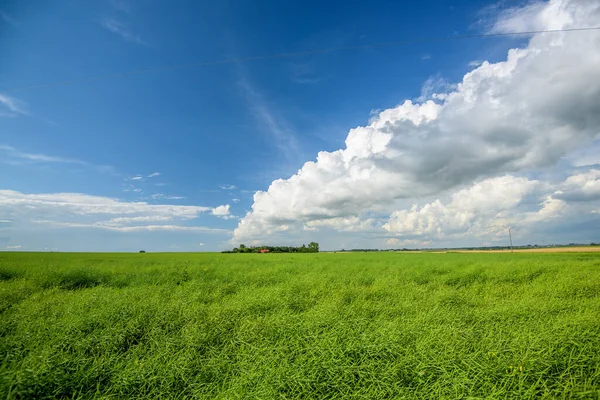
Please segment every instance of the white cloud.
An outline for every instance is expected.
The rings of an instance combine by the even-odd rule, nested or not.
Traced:
[[[0,116],[13,117],[20,115],[27,115],[28,113],[25,103],[15,98],[9,96],[5,94],[0,93]]]
[[[125,224],[137,223],[142,222],[146,222],[171,221],[174,217],[166,215],[161,216],[159,215],[154,215],[150,216],[128,217],[122,217],[114,218],[106,222],[106,224],[111,225],[115,225],[119,226]]]
[[[178,200],[185,199],[185,197],[181,196],[174,196],[166,195],[161,193],[157,193],[149,196],[150,199],[155,200],[163,199],[168,200]]]
[[[229,185],[225,184],[227,185],[219,185],[219,188],[223,190],[233,190],[237,188],[237,186],[233,185]]]
[[[27,208],[33,208],[38,210],[47,209],[59,210],[78,215],[101,214],[113,215],[118,214],[133,214],[144,213],[152,215],[166,215],[184,218],[196,218],[199,214],[211,211],[210,207],[176,205],[159,205],[142,202],[127,202],[112,198],[78,193],[25,194],[17,191],[7,190],[0,190],[0,207]]]
[[[184,205],[151,204],[144,202],[129,202],[107,197],[76,193],[27,194],[10,190],[0,190],[0,208],[4,214],[11,217],[11,224],[10,229],[17,230],[38,229],[40,225],[49,228],[94,228],[124,232],[153,231],[178,231],[228,233],[228,230],[194,225],[194,220],[204,213],[227,217],[229,206],[211,207]]]
[[[424,102],[433,98],[438,98],[445,95],[448,92],[454,89],[456,89],[456,85],[450,83],[440,76],[436,75],[431,77],[426,80],[422,86],[421,95],[417,99],[418,102]],[[373,120],[377,120],[376,116]]]
[[[586,1],[575,1],[554,0],[547,2],[543,1],[532,2],[524,7],[513,7],[503,10],[491,30],[492,33],[528,32],[543,30],[556,30],[561,29],[567,26],[572,26],[578,16],[582,16],[581,12],[588,10],[595,12],[598,6],[591,1],[586,5]]]
[[[237,198],[233,198],[232,201],[234,203],[239,203],[240,201],[241,200]]]
[[[513,218],[511,225],[519,224],[523,225],[555,219],[563,215],[567,212],[569,207],[565,201],[558,199],[556,199],[549,195],[543,202],[540,210],[524,214],[518,218]]]
[[[143,180],[143,177],[139,175],[133,177],[129,180]]]
[[[103,222],[91,223],[62,222],[49,220],[35,220],[31,222],[45,225],[51,228],[96,228],[113,231],[124,232],[158,231],[178,231],[195,232],[218,233],[226,234],[231,232],[229,230],[223,229],[200,226],[172,225],[146,225],[124,226],[118,226]]]
[[[600,169],[591,169],[591,170],[568,177],[554,196],[560,199],[563,199],[571,201],[583,201],[600,200]]]
[[[201,246],[201,247],[205,245],[205,244],[201,242],[200,241],[199,246]]]
[[[600,32],[588,31],[584,33],[558,33],[533,35],[525,48],[509,50],[506,61],[495,63],[486,62],[463,77],[454,90],[448,93],[425,93],[433,99],[422,103],[405,102],[394,108],[382,111],[365,126],[349,130],[345,148],[332,152],[319,152],[316,161],[308,161],[292,178],[275,180],[266,191],[257,191],[251,210],[240,222],[234,233],[234,241],[246,241],[328,224],[341,230],[357,216],[362,219],[389,209],[398,201],[436,195],[458,187],[508,173],[521,173],[555,165],[561,158],[598,137],[600,118]],[[600,4],[591,2],[552,0],[504,12],[493,28],[497,31],[517,30],[521,28],[557,29],[595,25],[600,18]],[[436,227],[476,225],[478,221],[462,222],[444,212],[444,204],[429,203],[425,213],[432,218],[441,218],[442,222],[424,220],[419,230],[435,232]],[[478,212],[502,212],[493,204],[485,204]],[[399,219],[389,223],[390,230],[402,230],[404,222]],[[423,214],[422,208],[407,212],[407,217]],[[557,198],[551,196],[550,207],[558,207]],[[502,218],[493,216],[496,223]],[[338,222],[322,222],[331,219]]]
[[[231,215],[230,214],[230,205],[228,204],[226,205],[222,205],[212,209],[212,214],[220,218],[227,219],[231,219],[236,218],[235,216]]]
[[[531,181],[525,178],[518,178],[510,176],[506,176],[485,180],[453,194],[451,202],[445,205],[439,199],[421,207],[415,205],[409,210],[396,211],[392,213],[387,223],[382,226],[389,233],[401,236],[423,236],[440,238],[448,234],[456,234],[477,236],[493,234],[508,227],[507,222],[512,216],[507,212],[516,207],[526,195],[531,193],[538,186],[538,181]]]
[[[393,247],[406,247],[404,246],[413,247],[421,247],[430,245],[433,241],[428,241],[409,239],[402,240],[397,238],[391,238],[386,241],[386,245]]]
[[[323,227],[332,228],[337,231],[344,232],[361,232],[375,229],[376,219],[361,219],[355,216],[351,217],[342,217],[310,221],[306,222],[305,227],[309,229]],[[278,230],[282,231],[281,226]],[[285,225],[289,227],[291,225]]]
[[[20,245],[6,245],[5,248],[11,250],[21,249],[24,246]]]
[[[476,60],[472,60],[474,61],[470,61],[468,64],[469,67],[475,67],[475,68],[480,66],[483,62],[484,61]]]
[[[151,178],[156,177],[161,175],[161,173],[157,172],[156,172],[149,174],[147,177],[147,178]]]
[[[127,41],[135,43],[146,46],[148,46],[148,43],[132,32],[126,25],[115,19],[111,18],[107,18],[101,21],[101,25],[106,29],[111,32],[120,36]]]

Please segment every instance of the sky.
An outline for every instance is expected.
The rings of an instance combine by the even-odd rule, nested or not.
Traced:
[[[0,251],[221,251],[239,245],[299,245],[317,240],[323,250],[358,248],[405,248],[507,245],[509,227],[515,244],[600,243],[600,30],[439,40],[425,39],[599,27],[600,0],[503,1],[499,2],[430,0],[408,2],[231,0],[209,1],[120,0],[27,2],[4,0],[0,2]],[[313,50],[335,50],[222,63],[218,61]],[[391,46],[367,46],[394,41],[410,42]],[[209,65],[181,68],[166,67],[203,63]]]

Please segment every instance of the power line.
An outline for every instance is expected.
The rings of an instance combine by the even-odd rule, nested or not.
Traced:
[[[574,28],[550,30],[524,31],[519,32],[497,33],[429,38],[424,38],[400,41],[385,42],[351,46],[327,48],[315,49],[303,51],[271,54],[258,56],[253,56],[206,62],[187,64],[123,72],[73,80],[62,81],[3,90],[3,92],[14,92],[51,87],[94,81],[119,77],[157,72],[170,71],[172,70],[238,63],[249,61],[282,58],[321,53],[384,47],[396,46],[412,44],[456,40],[510,36],[527,35],[546,33],[573,32],[599,30],[600,27],[587,27],[585,28]]]

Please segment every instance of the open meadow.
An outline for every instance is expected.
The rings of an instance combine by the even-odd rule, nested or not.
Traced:
[[[138,254],[0,253],[0,397],[9,399],[40,398],[187,398],[225,399],[316,398],[406,399],[468,398],[600,398],[600,253],[494,253],[216,254]]]

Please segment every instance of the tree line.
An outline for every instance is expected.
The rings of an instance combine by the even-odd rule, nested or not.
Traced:
[[[247,247],[243,244],[240,244],[240,246],[227,251],[223,251],[222,253],[259,253],[267,251],[271,253],[319,253],[319,244],[316,242],[310,242],[307,247],[304,243],[301,247],[285,246],[255,246]]]

